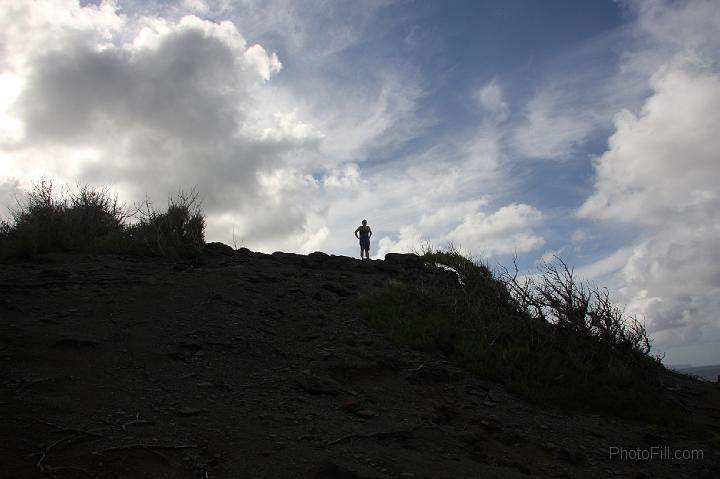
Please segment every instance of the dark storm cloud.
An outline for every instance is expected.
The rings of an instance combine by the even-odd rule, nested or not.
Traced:
[[[239,107],[245,100],[243,74],[235,68],[232,51],[218,40],[204,36],[201,32],[189,30],[176,33],[163,40],[155,49],[142,50],[135,54],[119,48],[96,51],[86,45],[78,45],[71,51],[54,52],[38,59],[20,103],[28,133],[28,141],[72,142],[83,139],[92,141],[101,128],[109,126],[120,132],[147,129],[156,134],[197,142],[210,142],[232,136],[242,111]]]
[[[316,146],[318,138],[297,136],[287,132],[257,128],[249,114],[262,107],[252,97],[253,89],[259,88],[281,64],[258,45],[247,47],[243,38],[228,24],[218,25],[192,17],[141,38],[147,44],[115,45],[105,48],[83,42],[35,58],[25,89],[16,106],[27,133],[24,140],[27,145],[62,145],[102,150],[101,161],[79,164],[79,178],[90,183],[121,183],[133,198],[141,198],[150,191],[162,197],[168,192],[195,187],[202,193],[207,213],[242,210],[261,202],[258,175],[282,164],[291,156]],[[282,222],[282,211],[293,211],[289,206],[276,208],[280,216],[270,236],[294,231],[304,220],[296,214]]]

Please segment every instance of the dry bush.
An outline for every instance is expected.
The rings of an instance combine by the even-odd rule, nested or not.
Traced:
[[[547,265],[539,275],[521,277],[518,272],[495,275],[483,262],[464,257],[457,249],[442,251],[426,248],[422,257],[429,263],[438,262],[452,267],[462,274],[464,285],[452,284],[426,277],[430,272],[402,276],[380,288],[364,293],[359,300],[358,308],[369,324],[383,331],[394,341],[414,348],[439,352],[473,372],[500,382],[529,400],[560,407],[601,410],[622,416],[663,423],[681,420],[658,381],[661,363],[649,355],[650,343],[644,326],[633,317],[626,317],[621,309],[612,303],[608,291],[576,278],[572,269],[560,260]]]
[[[644,325],[635,316],[627,316],[622,308],[612,302],[607,288],[600,288],[584,280],[577,278],[573,270],[560,258],[556,256],[553,261],[542,263],[537,274],[520,276],[516,261],[512,273],[505,269],[501,277],[518,308],[533,317],[555,325],[559,336],[587,339],[605,349],[633,353],[640,357],[645,357],[650,353],[651,344]]]
[[[193,256],[201,253],[204,243],[205,218],[202,212],[201,204],[198,192],[193,190],[189,193],[179,192],[176,196],[169,199],[167,210],[159,213],[148,201],[138,212],[138,222],[131,227],[128,232],[133,242],[142,248],[145,253],[159,256],[176,257]]]
[[[0,221],[0,258],[26,258],[45,253],[60,252],[109,253],[174,257],[195,256],[201,252],[204,244],[205,217],[202,212],[198,193],[193,190],[188,194],[181,192],[175,197],[171,197],[166,211],[156,211],[148,201],[143,207],[130,211],[105,189],[94,189],[85,185],[58,195],[51,181],[41,181],[32,187],[11,211],[10,221]]]

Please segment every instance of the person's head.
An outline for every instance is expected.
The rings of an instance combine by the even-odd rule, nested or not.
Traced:
[[[367,225],[367,220],[363,219],[362,221],[362,225],[365,226]]]

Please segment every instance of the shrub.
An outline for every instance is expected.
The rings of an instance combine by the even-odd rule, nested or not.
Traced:
[[[195,256],[201,253],[204,243],[205,218],[202,212],[198,194],[195,190],[187,194],[180,191],[175,198],[170,197],[167,211],[158,213],[147,201],[144,208],[139,213],[139,221],[128,229],[128,233],[133,243],[145,253],[158,256],[179,257]]]
[[[174,198],[170,198],[167,210],[159,213],[147,201],[144,208],[139,208],[132,214],[104,189],[97,190],[84,186],[60,195],[55,193],[52,182],[42,181],[31,188],[11,212],[11,220],[0,222],[0,257],[8,258],[31,257],[44,253],[59,252],[107,253],[179,257],[198,255],[203,246],[205,221],[197,193],[185,194],[181,192]]]
[[[608,354],[613,351],[639,359],[647,358],[651,349],[650,342],[643,324],[635,317],[625,315],[623,310],[612,302],[607,288],[598,288],[583,280],[576,278],[573,270],[560,258],[556,256],[553,261],[541,263],[538,274],[526,276],[520,280],[516,263],[512,274],[505,268],[502,279],[519,308],[534,318],[554,324],[558,335],[564,337],[567,342],[578,341],[584,346],[591,343],[593,352],[600,352],[610,360],[613,356]]]
[[[608,292],[575,280],[570,269],[548,269],[545,282],[535,279],[523,291],[527,298],[519,297],[514,285],[524,285],[515,274],[496,278],[486,264],[465,257],[453,247],[446,251],[435,251],[427,247],[421,256],[428,262],[449,265],[461,274],[464,285],[451,287],[425,280],[419,275],[401,278],[363,295],[359,300],[361,315],[373,326],[384,331],[393,341],[418,349],[440,352],[471,371],[500,382],[529,400],[556,406],[601,410],[622,416],[657,422],[673,422],[679,417],[665,396],[657,376],[663,365],[649,354],[649,342],[643,326],[633,318],[627,318],[611,303]],[[556,299],[540,313],[526,299],[544,295]],[[584,320],[579,316],[582,311],[588,311]],[[578,303],[578,297],[588,301]]]
[[[4,256],[19,257],[30,257],[38,254],[52,252],[93,252],[96,247],[96,240],[106,235],[123,231],[126,214],[115,198],[111,197],[106,190],[92,190],[87,187],[79,188],[76,192],[62,195],[56,195],[51,182],[42,181],[34,186],[17,204],[11,211],[11,221],[2,223],[0,227],[0,247]]]

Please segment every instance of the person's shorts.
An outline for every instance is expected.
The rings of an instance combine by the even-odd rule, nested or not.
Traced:
[[[368,237],[361,237],[360,240],[360,246],[362,250],[369,250],[370,246],[370,238]]]

